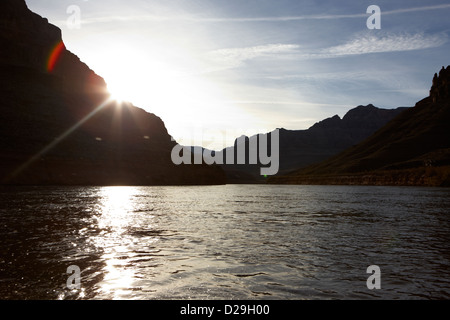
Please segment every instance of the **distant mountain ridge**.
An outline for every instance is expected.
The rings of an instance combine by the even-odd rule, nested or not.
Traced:
[[[429,96],[418,102],[414,107],[404,111],[366,140],[321,163],[312,165],[288,175],[275,177],[269,181],[273,183],[316,184],[365,184],[398,185],[443,186],[450,186],[450,65],[446,68],[442,67],[439,73],[434,75]]]
[[[27,8],[25,0],[1,0],[0,5],[0,152],[0,184],[55,185],[118,185],[225,184],[224,172],[218,167],[205,165],[187,166],[175,166],[171,160],[171,150],[176,144],[168,133],[162,120],[158,117],[128,103],[117,104],[109,99],[105,81],[93,71],[76,56],[67,50],[62,40],[61,30]]]
[[[381,109],[370,104],[366,106],[359,106],[348,111],[342,119],[337,115],[319,122],[315,124],[307,130],[292,130],[280,129],[279,135],[280,137],[280,174],[286,173],[314,163],[322,161],[358,143],[368,137],[403,111],[407,109],[406,107],[401,107],[394,109]],[[222,166],[227,174],[228,182],[242,183],[246,183],[258,181],[265,181],[265,178],[260,176],[259,171],[260,165],[232,165],[226,164]],[[248,136],[246,142],[246,149],[248,153]],[[236,140],[233,148],[236,150],[237,146]],[[231,148],[227,148],[221,151],[225,152]]]

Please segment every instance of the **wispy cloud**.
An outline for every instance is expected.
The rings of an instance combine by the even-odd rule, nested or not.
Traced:
[[[361,18],[366,17],[369,15],[365,12],[361,13],[349,14],[330,14],[310,15],[290,16],[268,17],[234,18],[201,18],[193,19],[199,22],[287,22],[291,21],[312,20],[323,20],[344,19]],[[434,10],[439,10],[450,9],[450,4],[441,4],[443,5],[424,6],[420,7],[406,8],[391,10],[386,11],[382,10],[382,15],[389,15],[406,13],[417,12],[429,11]]]
[[[400,34],[388,34],[383,36],[367,35],[353,39],[346,43],[336,46],[324,49],[317,54],[310,55],[313,57],[315,56],[320,58],[337,57],[375,53],[393,52],[418,50],[438,47],[446,43],[448,39],[445,34],[426,35],[424,34]]]
[[[241,48],[229,48],[212,51],[207,53],[206,57],[214,66],[211,71],[217,71],[215,70],[234,68],[240,66],[246,61],[262,57],[279,57],[286,54],[292,53],[296,53],[300,47],[298,44],[269,44],[265,45]]]
[[[283,22],[307,20],[329,20],[344,19],[363,18],[368,16],[366,12],[360,12],[362,13],[344,14],[328,14],[308,15],[284,16],[244,17],[201,17],[193,15],[188,15],[166,16],[150,14],[151,15],[132,15],[122,16],[118,15],[114,16],[94,17],[84,17],[82,23],[85,24],[101,23],[122,22],[180,22],[203,23],[218,23],[241,22]],[[436,5],[397,9],[384,11],[382,7],[382,15],[389,15],[436,10],[441,10],[450,9],[450,4],[442,4],[440,5]],[[66,21],[57,21],[60,23],[64,23]]]
[[[385,11],[381,12],[385,15],[397,14],[415,12],[421,12],[426,11],[437,10],[450,9],[450,4],[440,4],[442,5],[425,6],[421,7],[405,8],[393,10]]]
[[[368,54],[419,50],[438,47],[444,45],[448,40],[447,34],[437,34],[427,35],[422,33],[414,34],[386,34],[380,35],[367,34],[355,36],[347,42],[336,46],[320,49],[314,52],[304,52],[299,44],[271,44],[258,46],[239,48],[228,48],[211,51],[206,54],[206,59],[208,67],[206,72],[210,72],[224,70],[239,67],[245,64],[245,62],[259,58],[266,58],[274,61],[284,59],[317,59],[336,58]]]
[[[231,104],[250,105],[255,105],[259,106],[264,105],[277,105],[277,106],[281,105],[304,106],[310,106],[333,107],[344,107],[348,105],[340,104],[315,103],[311,102],[303,101],[292,101],[275,99],[271,101],[267,100],[235,100],[223,101],[223,103]]]

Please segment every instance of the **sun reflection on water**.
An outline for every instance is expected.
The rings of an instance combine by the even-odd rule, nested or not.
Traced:
[[[119,232],[129,224],[130,212],[133,208],[133,196],[136,192],[136,188],[130,187],[106,187],[101,190],[102,201],[102,212],[99,221],[99,227],[107,227],[115,229],[116,234]]]
[[[133,215],[135,203],[133,199],[138,189],[131,187],[103,187],[100,192],[101,198],[101,211],[98,216],[98,226],[103,232],[95,240],[95,245],[103,250],[102,260],[106,263],[103,270],[104,274],[103,280],[99,285],[101,291],[106,295],[114,299],[119,299],[125,295],[127,290],[132,287],[135,276],[134,270],[127,265],[131,247],[135,239],[129,236],[127,231],[132,227]]]

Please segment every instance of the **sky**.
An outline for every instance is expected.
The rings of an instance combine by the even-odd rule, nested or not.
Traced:
[[[449,1],[388,0],[353,1],[309,0],[26,0],[29,8],[61,28],[66,47],[106,81],[111,94],[161,117],[173,138],[181,144],[196,145],[218,150],[231,145],[238,136],[269,132],[277,128],[296,130],[307,129],[315,123],[336,114],[343,117],[347,111],[359,105],[372,104],[381,108],[396,108],[402,106],[411,106],[428,95],[434,73],[450,63],[450,5]],[[380,8],[379,19],[366,9],[374,4]]]

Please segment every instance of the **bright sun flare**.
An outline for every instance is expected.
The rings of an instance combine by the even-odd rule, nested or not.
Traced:
[[[190,145],[202,145],[206,147],[220,149],[225,147],[234,141],[243,131],[250,118],[241,110],[237,110],[235,106],[228,102],[230,98],[220,83],[208,77],[208,73],[201,67],[203,62],[195,59],[195,55],[190,56],[188,52],[177,52],[177,57],[161,54],[161,50],[140,50],[117,48],[113,51],[106,47],[103,52],[97,54],[95,63],[97,72],[106,80],[111,99],[130,102],[138,107],[155,114],[163,120],[169,132],[178,142]],[[240,134],[223,134],[224,128],[237,130]],[[174,52],[168,48],[166,52]]]
[[[136,61],[126,61],[124,65],[115,65],[113,71],[107,75],[107,79],[108,89],[114,98],[131,101],[139,98],[143,95],[148,95],[150,90],[156,92],[152,92],[153,97],[155,93],[159,96],[156,100],[161,100],[168,90],[167,76],[166,75],[167,71],[163,66],[146,64],[145,66],[138,66]],[[159,75],[160,79],[157,82],[156,75]]]
[[[173,73],[169,67],[157,62],[150,62],[143,59],[128,59],[121,61],[119,65],[113,64],[113,69],[109,74],[105,76],[108,85],[108,89],[114,99],[134,102],[135,100],[140,101],[145,97],[145,100],[151,100],[157,104],[165,102],[171,95],[171,91],[179,89]],[[144,61],[146,65],[139,65]]]
[[[209,101],[215,98],[211,94],[213,91],[208,84],[198,78],[181,71],[179,66],[173,66],[157,58],[145,56],[135,52],[115,52],[111,57],[102,62],[110,67],[104,67],[102,73],[107,83],[111,98],[120,101],[128,101],[140,107],[150,109],[155,113],[163,114],[170,110],[172,114],[181,112],[183,108],[188,108],[191,104],[196,104],[196,107],[201,107],[202,102]]]

